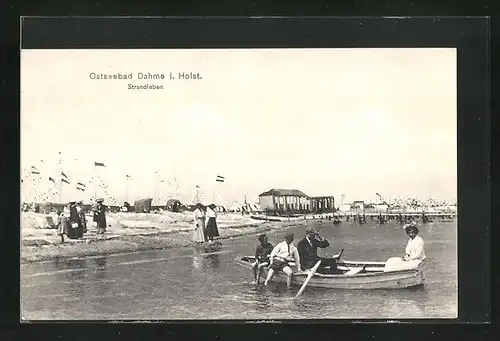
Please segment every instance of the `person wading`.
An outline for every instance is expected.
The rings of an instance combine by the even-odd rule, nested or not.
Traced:
[[[287,287],[290,288],[291,287],[292,277],[293,273],[291,268],[288,263],[294,260],[297,268],[297,272],[302,272],[300,264],[300,257],[299,253],[297,249],[292,243],[294,239],[294,233],[289,233],[285,235],[285,240],[275,246],[270,255],[270,268],[266,279],[264,283],[266,287],[274,275],[274,271],[282,271],[286,274],[287,278]]]
[[[210,204],[207,208],[207,214],[208,220],[207,225],[205,231],[205,237],[209,239],[209,243],[213,243],[213,239],[214,237],[218,237],[219,235],[216,219],[217,218],[216,205],[214,204]]]
[[[196,208],[193,213],[195,228],[193,234],[193,241],[197,243],[202,243],[206,241],[206,238],[204,234],[205,224],[205,213],[203,209],[203,205],[201,203],[197,203],[199,204],[196,204]]]

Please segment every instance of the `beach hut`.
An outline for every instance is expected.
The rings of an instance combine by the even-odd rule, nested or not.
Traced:
[[[135,201],[134,206],[135,212],[138,213],[149,213],[151,210],[151,206],[153,199],[151,198],[146,198],[144,199],[143,199]]]
[[[180,200],[176,199],[170,199],[167,201],[166,208],[167,210],[173,212],[179,212],[182,206],[182,204]]]

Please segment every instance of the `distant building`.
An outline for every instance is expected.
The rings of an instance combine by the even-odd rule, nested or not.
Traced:
[[[272,189],[259,195],[259,206],[262,211],[304,211],[311,212],[311,201],[310,197],[301,191],[294,189]]]
[[[314,212],[322,212],[320,213],[327,212],[332,212],[335,210],[335,206],[334,197],[332,196],[322,196],[318,197],[312,197],[310,198],[311,204],[311,211]]]
[[[364,201],[353,201],[352,208],[352,210],[356,213],[363,213],[364,211]]]
[[[351,208],[351,204],[340,204],[338,207],[338,211],[341,212],[350,212]]]

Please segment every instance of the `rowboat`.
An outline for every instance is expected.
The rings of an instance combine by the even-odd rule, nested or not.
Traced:
[[[315,287],[337,289],[402,289],[424,285],[424,271],[428,261],[422,261],[416,268],[403,270],[391,271],[384,271],[386,262],[338,260],[337,267],[341,274],[325,274],[315,273],[308,285],[310,287]],[[252,270],[252,263],[256,261],[254,256],[241,256],[234,259],[237,264]],[[307,277],[308,271],[293,274],[292,280],[292,284],[301,285]],[[275,272],[272,282],[286,282],[286,275],[281,272]],[[262,277],[263,279],[267,274],[267,270],[265,267]],[[290,266],[294,269],[295,264],[291,261]]]

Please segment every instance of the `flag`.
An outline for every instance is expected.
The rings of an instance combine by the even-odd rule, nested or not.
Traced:
[[[94,162],[94,165],[97,167],[105,167],[104,163],[98,162]]]
[[[78,182],[76,186],[78,190],[85,191],[86,187],[86,185],[80,182]]]
[[[31,166],[31,173],[34,174],[40,174],[40,172],[35,166]]]
[[[129,175],[126,175],[127,180],[128,179],[132,179],[133,178]]]
[[[197,184],[196,187],[198,190],[200,188]]]
[[[62,171],[61,174],[61,181],[66,183],[69,184],[70,184],[69,180],[66,174]]]
[[[55,183],[55,180],[51,177],[49,177],[48,180]]]
[[[218,182],[224,182],[225,178],[219,175],[217,175],[216,180]]]

